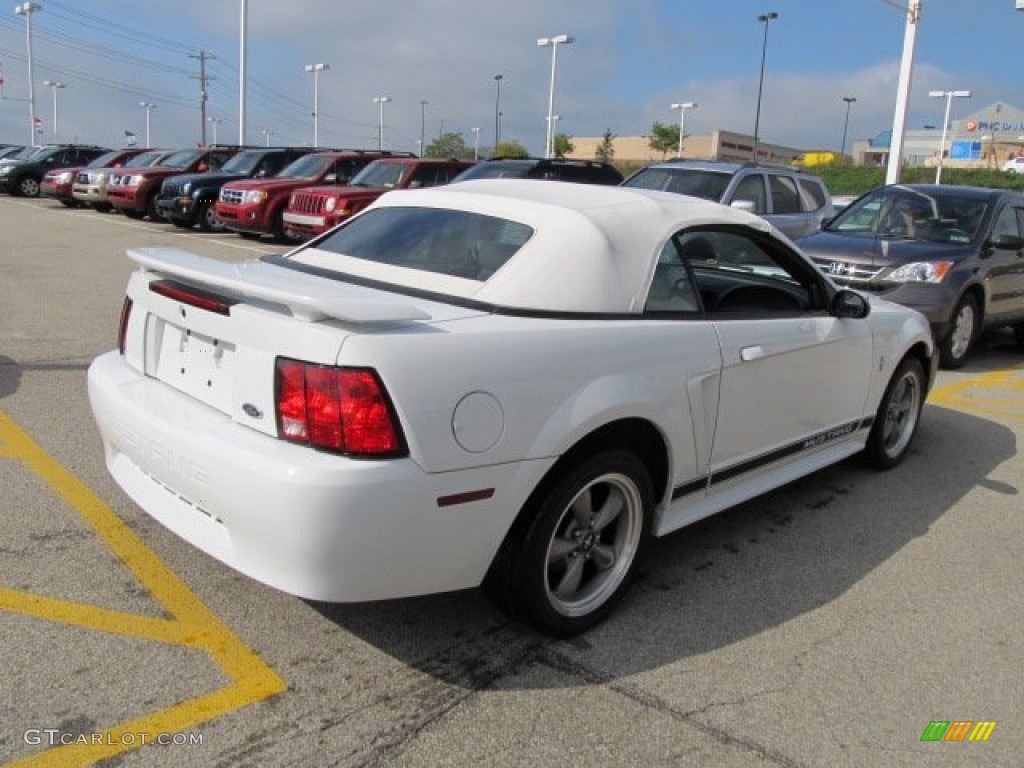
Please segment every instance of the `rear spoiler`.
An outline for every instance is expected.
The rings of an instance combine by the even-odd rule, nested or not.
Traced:
[[[416,306],[398,301],[349,298],[342,295],[337,285],[317,277],[259,261],[227,262],[200,256],[177,248],[129,248],[127,256],[145,270],[186,281],[198,287],[220,289],[236,297],[261,300],[286,306],[294,318],[307,322],[315,322],[328,318],[359,324],[422,320],[430,319],[429,313]]]

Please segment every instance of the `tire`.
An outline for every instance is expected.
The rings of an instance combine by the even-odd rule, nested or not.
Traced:
[[[977,301],[972,294],[965,294],[960,300],[953,314],[951,325],[944,338],[939,341],[940,361],[942,367],[948,369],[956,369],[963,365],[972,346],[980,330],[980,320]]]
[[[192,229],[192,223],[187,220],[173,218],[167,219],[171,224],[177,228],[184,229]]]
[[[651,479],[643,463],[632,453],[613,449],[569,465],[529,501],[503,544],[485,580],[484,590],[500,608],[552,636],[565,637],[576,635],[604,620],[627,589],[637,557],[648,536],[650,514],[654,505]]]
[[[121,212],[123,215],[130,219],[137,220],[141,220],[145,217],[145,213],[133,210],[126,209],[122,209]]]
[[[219,232],[224,230],[224,226],[216,216],[214,207],[211,203],[201,204],[197,217],[197,223],[200,231],[207,232]]]
[[[1024,347],[1024,324],[1019,324],[1021,325],[1016,325],[1013,329],[1015,339],[1017,344]]]
[[[109,213],[112,209],[112,205],[108,203],[93,203],[91,205],[95,211],[102,213]]]
[[[864,452],[864,457],[870,465],[879,470],[889,469],[899,464],[908,452],[917,428],[926,393],[925,375],[921,362],[915,357],[907,357],[898,367],[888,385],[879,406]]]
[[[27,176],[20,179],[16,182],[16,191],[18,196],[34,198],[39,196],[40,185],[38,180],[30,176]]]
[[[236,233],[242,238],[248,240],[259,240],[261,236],[261,233],[249,232],[242,232],[240,231]]]
[[[65,207],[73,209],[78,208],[79,206],[78,202],[73,200],[64,199],[60,199],[59,202]]]
[[[154,194],[147,199],[144,216],[148,216],[150,221],[158,223],[166,220],[161,214],[157,207],[156,194]]]

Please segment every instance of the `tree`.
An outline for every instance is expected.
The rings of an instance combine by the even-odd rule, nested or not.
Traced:
[[[602,162],[611,163],[614,158],[614,139],[616,136],[607,128],[603,135],[602,140],[595,152],[595,159]]]
[[[559,158],[563,158],[568,154],[572,153],[575,148],[570,136],[563,133],[557,133],[553,138],[553,149],[554,157]]]
[[[679,140],[679,125],[667,125],[655,120],[651,129],[649,141],[649,147],[654,150],[662,153],[663,160],[670,151],[674,151],[678,148]]]
[[[427,145],[423,156],[430,158],[444,158],[471,159],[473,155],[473,150],[467,146],[461,133],[451,132],[446,132]]]
[[[518,158],[528,158],[530,155],[528,150],[518,140],[504,140],[496,144],[493,155],[495,157]]]

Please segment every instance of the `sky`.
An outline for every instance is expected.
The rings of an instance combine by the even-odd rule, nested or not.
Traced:
[[[381,106],[373,100],[384,95],[384,142],[387,149],[417,151],[421,134],[428,144],[443,132],[455,132],[483,151],[494,143],[497,110],[501,111],[501,139],[516,139],[536,155],[543,154],[553,49],[538,46],[537,39],[569,33],[576,41],[557,47],[555,106],[557,131],[571,136],[646,135],[655,121],[678,122],[672,103],[696,102],[686,113],[686,133],[700,135],[719,129],[753,134],[762,52],[765,60],[759,131],[762,141],[803,149],[839,149],[846,121],[849,96],[848,139],[870,138],[892,127],[908,0],[519,0],[497,4],[472,0],[248,0],[246,143],[300,145],[313,142],[314,77],[303,68],[319,62],[330,66],[319,76],[319,143],[323,146],[376,148]],[[36,0],[43,8],[31,15],[33,76],[41,141],[54,141],[53,96],[57,96],[57,139],[121,147],[129,131],[145,142],[146,111],[139,102],[150,102],[150,144],[172,148],[195,145],[200,139],[200,50],[210,51],[207,113],[207,142],[239,143],[240,0]],[[1015,10],[1016,0],[922,0],[907,129],[941,124],[946,100],[927,98],[928,90],[971,90],[971,98],[954,100],[952,120],[1000,102],[1024,109],[1024,12]],[[0,13],[0,143],[26,143],[30,136],[26,16],[14,13],[16,0]],[[770,11],[779,15],[765,25],[757,17]],[[47,80],[66,84],[59,90],[42,84]]]

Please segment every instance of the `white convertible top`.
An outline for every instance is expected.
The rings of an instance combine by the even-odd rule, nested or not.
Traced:
[[[670,235],[684,228],[705,224],[734,224],[769,232],[771,226],[761,217],[704,200],[675,194],[640,189],[548,181],[487,178],[427,189],[394,191],[384,195],[370,208],[413,206],[464,210],[519,222],[533,228],[534,234],[502,268],[484,282],[394,267],[312,248],[293,252],[289,257],[297,261],[394,284],[515,308],[575,312],[640,312],[659,253]]]

